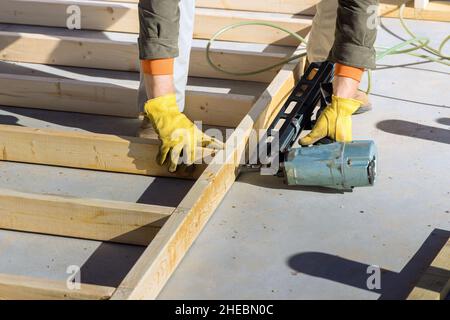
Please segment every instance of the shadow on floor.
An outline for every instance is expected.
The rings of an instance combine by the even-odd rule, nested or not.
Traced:
[[[421,101],[417,101],[403,98],[399,98],[385,95],[373,93],[370,93],[371,96],[374,96],[388,99],[393,100],[405,102],[410,103],[419,104],[421,105],[434,107],[450,109],[450,106],[444,105],[439,105],[425,102]]]
[[[0,124],[7,125],[16,125],[21,126],[18,123],[19,119],[17,117],[6,115],[0,115]]]
[[[80,270],[81,278],[81,282],[87,284],[92,284],[106,286],[117,287],[125,277],[137,261],[144,251],[146,247],[131,245],[122,245],[110,243],[102,243],[83,265]]]
[[[342,194],[346,192],[352,192],[350,191],[345,191],[328,188],[324,187],[304,186],[290,186],[284,183],[284,178],[276,176],[270,175],[261,175],[259,171],[253,172],[244,172],[240,173],[238,180],[239,182],[257,186],[265,188],[269,188],[279,190],[296,190],[300,191],[317,193],[334,194]]]
[[[379,129],[388,133],[405,136],[421,139],[443,143],[450,144],[450,130],[430,126],[408,121],[400,120],[384,120],[377,123],[376,127]]]
[[[167,178],[156,178],[141,195],[137,202],[138,203],[157,205],[163,206],[174,207],[178,206],[179,204],[186,195],[191,188],[195,182],[195,180],[191,180]],[[176,182],[174,185],[174,181]]]
[[[450,118],[440,118],[436,120],[436,122],[443,125],[450,126]]]
[[[380,294],[379,299],[383,300],[400,299],[405,299],[416,283],[423,272],[425,271],[448,240],[450,236],[450,231],[439,229],[434,229],[416,253],[399,273],[381,268],[380,273],[381,277],[380,281],[381,289],[368,289],[367,283],[370,276],[374,272],[368,272],[370,265],[355,261],[350,260],[337,256],[319,252],[308,252],[300,253],[290,257],[287,262],[290,267],[298,272],[340,283],[346,285]]]

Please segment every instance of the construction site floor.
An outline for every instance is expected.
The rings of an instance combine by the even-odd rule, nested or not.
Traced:
[[[375,187],[360,188],[344,193],[318,188],[286,187],[281,178],[250,173],[242,174],[233,186],[159,296],[163,299],[381,299],[404,298],[422,272],[429,264],[450,233],[450,68],[406,55],[386,57],[378,63],[378,69],[373,72],[372,111],[353,117],[355,139],[374,139],[378,147],[378,175]],[[143,248],[139,247],[0,230],[0,272],[56,279],[66,279],[68,265],[81,266],[82,282],[114,286],[118,284],[142,252]],[[180,180],[176,187],[166,179],[4,162],[0,164],[0,187],[39,193],[64,194],[149,203],[155,203],[155,193],[159,194],[157,205],[176,205],[189,188],[192,182]],[[73,115],[70,119],[62,113],[4,107],[0,113],[0,123],[47,127],[74,127],[89,130],[86,115]],[[450,33],[450,23],[407,21],[409,26],[420,35],[431,37],[433,46]],[[397,19],[384,19],[376,45],[391,46],[406,38]],[[131,134],[139,125],[134,119],[112,124],[110,117],[99,117],[103,126],[93,131],[123,130],[122,134]],[[368,289],[367,282],[375,267],[381,268],[381,288]]]

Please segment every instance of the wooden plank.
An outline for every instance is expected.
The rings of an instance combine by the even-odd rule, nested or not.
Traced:
[[[257,0],[244,0],[246,1],[238,0],[196,0],[196,6],[198,7],[222,9],[240,10],[264,12],[269,12],[308,15],[315,15],[315,5],[322,0],[263,0],[265,1]]]
[[[53,0],[2,0],[2,9],[0,13],[0,22],[9,23],[62,27],[66,28],[68,15],[66,11],[69,5],[77,5],[83,14],[81,28],[95,30],[138,33],[139,28],[137,6],[133,3],[69,1],[71,3]],[[306,16],[294,17],[290,15],[262,13],[198,8],[196,12],[194,31],[194,38],[208,39],[221,28],[232,23],[254,21],[268,21],[284,27],[300,34],[306,35],[311,25],[311,18]],[[231,39],[238,42],[263,43],[297,46],[297,41],[278,30],[252,26],[234,30],[225,35],[220,39]]]
[[[315,13],[315,5],[322,0],[244,0],[196,0],[196,7],[208,8],[238,10],[243,10],[265,12],[272,12],[299,15],[309,15],[313,16]],[[434,0],[430,1],[426,0],[409,0],[404,17],[408,19],[413,19],[450,22],[450,4],[448,0]],[[398,8],[405,0],[380,0],[380,12],[382,16],[398,18]],[[136,3],[140,0],[109,0],[116,2]],[[427,7],[419,6],[415,6],[415,1],[428,2]]]
[[[86,113],[130,117],[137,117],[139,113],[137,103],[138,87],[131,88],[104,82],[94,82],[52,77],[5,74],[0,73],[0,105]],[[194,121],[200,121],[208,125],[230,127],[236,127],[255,101],[255,96],[246,94],[220,93],[195,90],[186,90],[186,101],[185,114]]]
[[[197,7],[238,10],[245,10],[267,12],[275,12],[288,14],[315,15],[315,6],[321,0],[267,0],[263,1],[257,0],[248,0],[244,1],[238,0],[196,0]],[[414,1],[410,0],[407,5],[403,16],[408,19],[414,19],[450,22],[450,2],[443,0],[439,1],[417,0]],[[380,0],[380,12],[382,16],[398,18],[398,7],[405,1],[401,0]],[[139,0],[127,0],[127,2],[136,2]],[[420,6],[415,4],[416,1],[421,2]]]
[[[67,30],[58,32],[59,34],[52,35],[50,29],[35,27],[37,32],[46,32],[46,34],[33,33],[20,31],[20,27],[16,28],[10,27],[8,31],[0,31],[0,56],[3,60],[34,63],[126,71],[139,71],[138,49],[136,43],[137,39],[136,35],[122,35],[123,40],[111,39],[104,39],[109,35],[98,32],[95,37],[80,36],[84,33],[75,33],[79,36],[74,36],[74,32]],[[255,70],[281,62],[287,55],[279,53],[240,51],[238,45],[230,43],[230,48],[234,46],[235,50],[211,49],[211,57],[215,63],[230,70],[234,70],[238,72]],[[281,67],[255,75],[239,76],[226,74],[213,69],[206,60],[206,42],[196,41],[191,51],[190,67],[189,76],[225,79],[270,82]]]
[[[21,276],[14,275],[0,274],[0,300],[61,300],[65,299],[82,300],[106,300],[111,296],[115,288],[89,284],[81,284],[81,288],[78,290],[70,290],[67,286],[67,282]]]
[[[194,32],[194,38],[208,39],[218,31],[223,28],[235,23],[260,21],[272,23],[285,28],[302,36],[306,37],[311,27],[311,18],[304,16],[293,16],[281,14],[258,13],[238,11],[198,8],[196,11],[196,16]],[[230,30],[219,37],[218,40],[223,40],[241,42],[262,43],[291,46],[297,46],[299,41],[285,33],[279,30],[271,28],[258,26],[247,26]]]
[[[442,300],[446,298],[450,291],[450,238],[440,251],[429,267],[421,277],[416,285],[407,297],[408,300]]]
[[[262,1],[260,0],[244,0],[246,1],[238,0],[196,0],[196,8],[210,8],[221,9],[238,10],[258,12],[279,13],[283,13],[307,15],[315,15],[315,5],[322,0],[266,0]],[[138,3],[140,0],[100,0],[103,1],[107,1],[127,3]]]
[[[148,139],[101,134],[48,130],[6,125],[0,125],[0,160],[53,165],[59,166],[107,171],[139,174],[155,176],[163,176],[193,179],[199,177],[205,166],[201,163],[191,170],[179,170],[175,173],[169,173],[167,167],[162,167],[157,164],[156,159],[160,142],[156,139]]]
[[[139,113],[137,102],[137,89],[128,88],[106,83],[99,83],[60,78],[9,74],[4,74],[0,73],[0,105],[33,108],[62,111],[66,111],[128,117],[137,117]]]
[[[103,35],[98,33],[98,38],[69,36],[72,33],[69,29],[64,31],[67,36],[61,35],[42,34],[16,31],[0,31],[0,56],[2,60],[21,62],[37,63],[101,69],[128,71],[139,71],[139,61],[137,43],[130,41],[119,41],[99,38]],[[48,29],[42,29],[42,32],[48,32]]]
[[[257,97],[247,95],[235,94],[202,93],[191,91],[186,98],[186,106],[184,112],[189,119],[196,120],[200,120],[209,125],[226,127],[231,128],[235,128],[250,109]]]
[[[212,49],[210,52],[210,57],[215,64],[226,70],[239,73],[255,71],[281,62],[288,57],[282,54],[263,52],[246,52],[234,50],[228,50]],[[202,48],[193,48],[191,52],[189,72],[190,76],[199,77],[252,81],[270,83],[282,66],[280,66],[264,72],[251,75],[233,75],[218,71],[211,67],[206,58],[206,49]]]
[[[94,199],[80,199],[60,196],[32,194],[3,189],[0,189],[0,228],[14,230],[64,236],[139,245],[148,245],[175,208],[160,206]]]
[[[450,1],[432,1],[427,5],[425,9],[414,8],[414,2],[409,1],[406,5],[404,12],[404,18],[409,19],[427,20],[434,21],[439,21],[450,22]],[[382,0],[380,4],[380,11],[382,16],[388,17],[399,18],[399,8],[403,1],[395,0]]]
[[[122,3],[91,1],[83,1],[73,0],[69,1],[47,0],[2,0],[2,9],[0,12],[0,21],[6,23],[12,23],[60,27],[67,28],[67,21],[70,16],[67,12],[68,7],[73,5],[77,6],[82,14],[81,27],[82,30],[91,29],[96,30],[126,32],[137,33],[139,27],[137,11],[137,5],[132,3]]]
[[[252,129],[262,129],[267,128],[295,85],[297,79],[301,71],[302,64],[297,61],[286,64],[239,125],[236,132],[227,140],[226,150],[218,153],[215,158],[216,162],[210,164],[145,251],[113,295],[111,299],[153,299],[157,297],[160,291],[227,192],[235,180],[239,164]],[[233,145],[233,140],[238,141],[238,145]]]

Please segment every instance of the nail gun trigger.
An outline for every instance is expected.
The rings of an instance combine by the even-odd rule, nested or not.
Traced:
[[[333,88],[333,84],[330,82],[326,83],[322,83],[320,87],[321,97],[321,108],[323,108],[330,104],[331,104],[332,98]]]

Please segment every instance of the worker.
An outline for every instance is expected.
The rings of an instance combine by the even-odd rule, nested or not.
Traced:
[[[140,30],[138,43],[141,63],[141,85],[140,102],[146,114],[142,127],[141,136],[145,136],[151,126],[156,131],[161,141],[160,151],[158,157],[159,164],[163,165],[167,158],[170,172],[175,171],[182,151],[184,156],[184,163],[188,165],[194,161],[194,151],[197,145],[219,148],[223,146],[220,142],[202,133],[183,113],[193,30],[195,6],[195,0],[139,0],[139,14]],[[311,145],[325,136],[337,141],[352,141],[351,115],[357,111],[367,99],[358,89],[364,69],[375,67],[375,52],[373,47],[376,35],[376,28],[371,28],[368,22],[372,16],[368,7],[378,5],[378,0],[323,0],[318,4],[307,49],[309,61],[316,62],[330,60],[336,63],[332,102],[322,113],[312,131],[300,140],[301,145]]]
[[[352,140],[352,130],[351,115],[356,112],[360,113],[370,110],[371,106],[366,94],[358,90],[362,75],[365,69],[371,69],[375,67],[375,53],[374,44],[377,32],[376,25],[372,15],[378,10],[372,10],[378,7],[379,0],[324,0],[317,4],[307,48],[307,59],[312,62],[321,62],[327,60],[335,62],[332,103],[322,113],[311,132],[300,140],[301,145],[310,145],[325,137],[341,142],[347,142]]]

